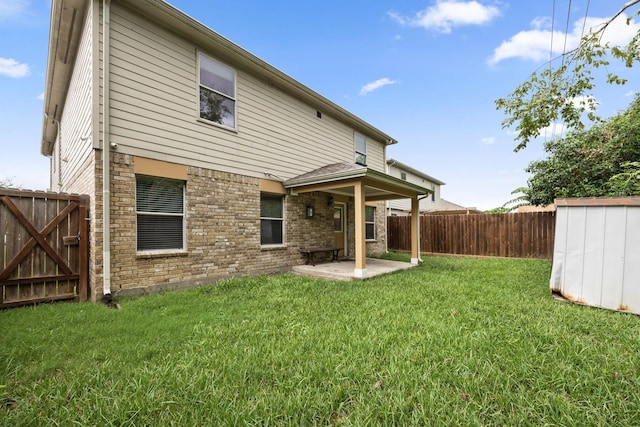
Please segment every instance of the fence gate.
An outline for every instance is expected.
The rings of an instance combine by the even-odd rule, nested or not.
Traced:
[[[70,299],[85,301],[88,295],[88,234],[87,230],[88,196],[14,190],[0,188],[0,308],[28,304],[36,302]]]

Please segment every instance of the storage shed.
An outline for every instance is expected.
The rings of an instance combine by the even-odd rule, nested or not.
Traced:
[[[551,291],[559,294],[571,301],[592,306],[640,314],[640,197],[622,197],[618,198],[590,198],[556,199],[556,223],[553,262],[550,283]]]

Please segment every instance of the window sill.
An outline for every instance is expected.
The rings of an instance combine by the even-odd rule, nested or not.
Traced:
[[[280,245],[261,245],[260,249],[263,251],[278,250],[283,249],[287,249],[287,246],[284,244]]]
[[[377,239],[366,239],[365,242],[368,243],[373,243],[377,242]]]
[[[236,128],[232,128],[221,124],[197,117],[196,120],[201,123],[204,124],[218,128],[234,133],[238,134],[237,126]]]
[[[185,250],[172,250],[168,251],[152,251],[136,252],[136,259],[149,259],[160,258],[175,257],[188,256],[189,252]]]

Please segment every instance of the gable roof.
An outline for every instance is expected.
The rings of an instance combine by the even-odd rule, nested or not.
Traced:
[[[198,47],[230,65],[253,75],[324,113],[348,125],[358,131],[388,145],[398,143],[395,139],[351,113],[242,48],[166,2],[161,0],[116,0],[121,4],[191,41]],[[44,111],[50,119],[60,120],[72,69],[80,39],[85,14],[90,0],[52,0],[48,61],[45,86],[45,102]],[[55,123],[45,118],[43,124],[41,153],[49,156],[57,133]],[[68,37],[60,36],[60,29],[67,30]]]
[[[307,190],[329,191],[344,195],[353,196],[353,181],[361,181],[364,185],[367,200],[386,200],[406,198],[433,193],[433,191],[423,187],[361,165],[342,162],[324,166],[301,175],[294,177],[283,182],[284,187],[295,192]]]

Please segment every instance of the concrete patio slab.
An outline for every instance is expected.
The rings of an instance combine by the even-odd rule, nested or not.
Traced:
[[[292,273],[313,277],[318,277],[330,279],[347,281],[365,279],[379,275],[393,272],[412,268],[416,266],[407,262],[392,261],[372,258],[366,258],[366,269],[364,277],[355,277],[355,260],[342,260],[338,262],[329,262],[313,265],[301,265],[292,267]]]

